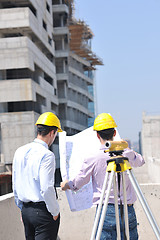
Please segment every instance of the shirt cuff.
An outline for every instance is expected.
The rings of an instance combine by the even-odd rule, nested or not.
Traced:
[[[15,202],[18,208],[20,208],[20,210],[22,210],[23,204],[22,200],[21,202],[18,198],[14,200],[16,201]]]
[[[68,184],[71,190],[76,191],[79,189],[74,185],[73,181],[69,181]]]
[[[60,212],[59,206],[57,202],[57,207],[55,207],[54,212],[50,213],[54,216],[57,216]]]

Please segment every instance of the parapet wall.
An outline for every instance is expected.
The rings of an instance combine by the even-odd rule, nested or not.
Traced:
[[[12,193],[1,196],[0,197],[0,214],[1,218],[0,229],[0,240],[25,240],[23,230],[23,226],[21,221],[20,212],[18,208],[16,206],[14,202],[13,192]]]
[[[90,209],[78,212],[71,212],[64,192],[63,193],[59,187],[58,191],[59,199],[59,203],[61,211],[61,222],[59,232],[59,240],[74,240],[72,239],[81,240],[89,240],[91,233],[93,225],[95,212],[95,208]],[[13,195],[12,193],[0,197],[0,214],[1,218],[0,231],[0,240],[25,240],[24,235],[23,229],[23,225],[21,221],[20,213],[19,209],[15,205]],[[160,184],[141,184],[140,186],[144,195],[145,199],[146,199],[159,227],[160,227]],[[150,239],[155,240],[157,239],[155,235],[140,204],[138,199],[135,205],[138,223],[139,240]]]

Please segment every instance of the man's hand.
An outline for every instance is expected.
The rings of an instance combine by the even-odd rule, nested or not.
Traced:
[[[57,216],[53,216],[53,219],[56,221],[58,219],[59,215],[59,213]]]
[[[68,189],[70,189],[70,188],[68,184],[68,180],[63,181],[65,182],[61,182],[60,186],[61,184],[61,189],[65,191]]]

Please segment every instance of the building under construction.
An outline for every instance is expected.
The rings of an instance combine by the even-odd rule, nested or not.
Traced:
[[[91,30],[84,21],[76,20],[74,16],[74,0],[2,0],[0,2],[0,196],[5,193],[11,191],[11,172],[13,156],[15,151],[18,147],[31,141],[36,137],[35,123],[39,115],[46,111],[50,111],[57,114],[61,121],[63,130],[69,135],[77,133],[92,125],[95,113],[94,78],[94,72],[97,65],[103,65],[102,60],[92,52],[91,45],[93,34]],[[58,138],[52,148],[56,156],[57,173],[59,168]],[[57,174],[57,182],[59,180]]]

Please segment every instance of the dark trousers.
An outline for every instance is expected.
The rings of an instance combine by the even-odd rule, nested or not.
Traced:
[[[22,213],[22,218],[24,226],[26,240],[56,240],[57,238],[58,231],[60,222],[60,215],[56,221],[54,220],[52,215],[48,211],[44,202],[36,203],[28,202],[30,203],[25,203],[23,204]]]

